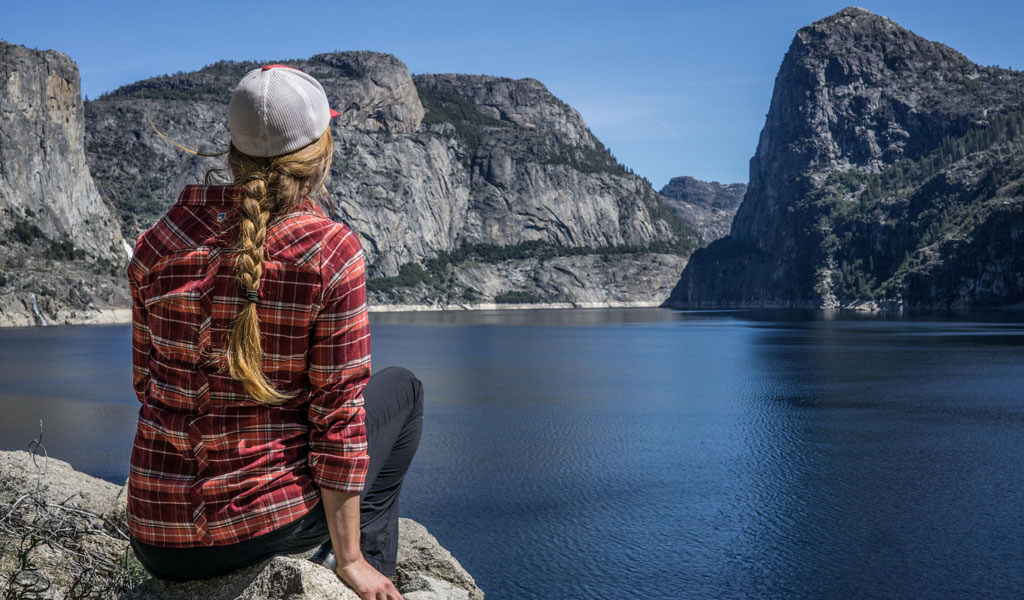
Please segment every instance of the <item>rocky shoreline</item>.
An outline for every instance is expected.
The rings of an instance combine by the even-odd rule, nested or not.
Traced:
[[[0,327],[22,327],[68,325],[122,325],[131,323],[131,310],[126,308],[119,309],[106,309],[94,311],[80,311],[72,310],[60,311],[55,319],[48,319],[44,316],[22,312],[11,314],[0,313]]]
[[[369,311],[375,313],[473,311],[530,310],[553,309],[647,308],[656,308],[663,305],[657,302],[606,301],[600,302],[525,303],[521,304],[502,304],[492,303],[433,305],[423,304],[383,304],[371,305]],[[97,311],[67,311],[58,315],[58,320],[47,320],[43,322],[27,313],[5,314],[0,312],[0,327],[20,327],[66,325],[123,325],[131,323],[131,309],[106,309]]]
[[[76,598],[120,598],[124,600],[230,600],[325,599],[359,600],[330,570],[306,560],[306,555],[281,556],[213,579],[176,584],[148,577],[127,547],[125,516],[125,488],[74,470],[67,462],[22,451],[0,451],[0,585],[4,585],[4,596],[56,600]],[[401,518],[396,586],[407,600],[483,600],[484,594],[455,558],[418,522]]]
[[[629,301],[600,301],[596,302],[569,302],[506,304],[489,303],[467,304],[451,304],[443,306],[422,304],[391,304],[371,305],[370,312],[434,312],[457,311],[510,310],[565,309],[634,308],[655,308],[661,306],[659,302]]]

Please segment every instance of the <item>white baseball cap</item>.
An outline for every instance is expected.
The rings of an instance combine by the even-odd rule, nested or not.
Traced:
[[[232,142],[238,150],[251,156],[264,157],[276,156],[297,150],[319,139],[327,128],[331,118],[341,114],[330,108],[325,91],[317,80],[299,69],[285,65],[273,64],[254,69],[245,74],[233,93],[228,109],[228,122]]]

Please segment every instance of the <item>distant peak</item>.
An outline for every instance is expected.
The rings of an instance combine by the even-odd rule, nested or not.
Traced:
[[[866,9],[858,6],[850,6],[843,9],[836,13],[836,16],[864,16],[868,15],[873,16],[877,16],[872,13]]]
[[[899,62],[893,56],[915,57],[915,61],[925,55],[936,61],[957,65],[956,69],[965,69],[973,65],[962,54],[940,43],[923,38],[892,20],[859,7],[848,7],[836,13],[800,29],[794,39],[794,46],[819,57],[874,56],[887,70],[889,63]],[[861,60],[848,63],[849,69],[861,70],[866,67]],[[801,53],[791,54],[787,53],[787,57],[798,61]]]
[[[834,14],[824,18],[812,24],[812,27],[818,27],[839,25],[850,20],[865,20],[880,21],[895,24],[892,20],[880,15],[875,14],[864,8],[856,6],[851,6],[843,9]]]

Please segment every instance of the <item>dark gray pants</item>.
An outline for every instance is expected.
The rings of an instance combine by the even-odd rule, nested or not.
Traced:
[[[390,366],[374,373],[363,392],[370,463],[361,499],[361,548],[368,562],[387,576],[395,573],[398,535],[398,497],[405,476],[419,443],[423,417],[423,394],[421,382],[408,369]],[[277,555],[303,552],[321,546],[331,546],[323,506],[319,504],[306,515],[281,529],[236,544],[209,547],[173,548],[149,545],[132,538],[131,545],[136,556],[151,574],[159,578],[179,581],[214,577]]]

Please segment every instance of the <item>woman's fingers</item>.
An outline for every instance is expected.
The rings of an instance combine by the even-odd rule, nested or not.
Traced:
[[[335,571],[342,580],[357,592],[361,600],[403,600],[393,583],[368,563],[360,555],[360,558],[348,564],[338,566]]]

